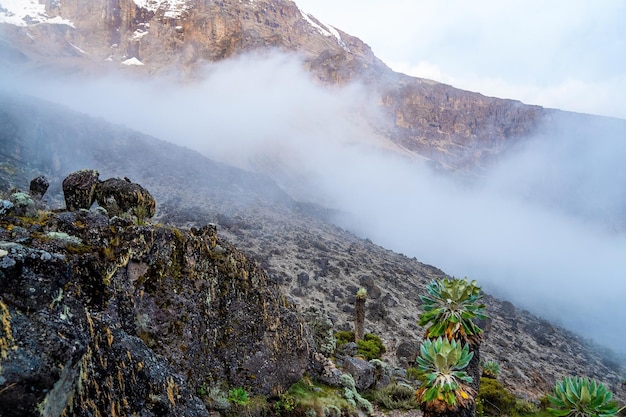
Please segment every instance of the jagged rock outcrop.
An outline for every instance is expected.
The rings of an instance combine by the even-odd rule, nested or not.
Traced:
[[[114,415],[207,416],[209,411],[195,392],[203,384],[221,384],[243,387],[261,395],[280,392],[301,378],[309,363],[312,352],[301,320],[273,282],[255,264],[219,237],[214,225],[186,231],[164,226],[135,226],[119,218],[110,219],[97,211],[82,210],[29,218],[0,215],[0,360],[0,408],[3,416],[38,415],[38,407],[47,415]]]
[[[67,210],[72,211],[83,209],[90,209],[96,198],[96,189],[99,183],[99,173],[95,170],[80,170],[69,175],[64,179],[62,184]]]
[[[141,186],[126,179],[111,178],[99,183],[96,190],[96,200],[100,206],[107,210],[109,217],[117,216],[128,213],[142,220],[153,217],[156,209],[156,202],[150,192]]]

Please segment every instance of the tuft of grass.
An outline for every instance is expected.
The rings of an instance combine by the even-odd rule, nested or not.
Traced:
[[[351,410],[351,406],[343,396],[343,391],[339,388],[335,388],[312,382],[307,379],[303,379],[291,386],[288,390],[286,395],[293,399],[294,410],[298,410],[304,413],[312,409],[318,415],[325,415],[333,410]]]
[[[387,410],[410,410],[419,408],[419,403],[415,395],[416,391],[414,388],[406,384],[398,383],[393,383],[381,389],[369,391],[365,395],[366,398]]]

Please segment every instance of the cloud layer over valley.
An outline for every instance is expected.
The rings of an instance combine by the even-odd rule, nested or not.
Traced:
[[[274,54],[266,57],[248,56],[207,66],[205,80],[191,83],[165,79],[146,81],[118,76],[82,82],[63,80],[7,80],[2,88],[26,92],[199,151],[212,158],[246,168],[266,171],[296,197],[330,206],[342,212],[336,223],[374,242],[443,269],[446,273],[478,280],[491,293],[622,351],[626,345],[626,336],[619,331],[626,319],[623,299],[626,294],[626,206],[623,188],[626,178],[626,148],[623,124],[587,126],[574,137],[566,124],[526,144],[491,169],[485,177],[469,184],[433,174],[425,162],[393,150],[393,144],[371,132],[366,121],[381,117],[367,91],[358,85],[332,90],[317,86],[295,58]]]

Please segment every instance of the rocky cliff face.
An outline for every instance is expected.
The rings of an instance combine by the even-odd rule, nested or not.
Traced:
[[[22,27],[4,25],[3,45],[30,67],[37,66],[41,72],[54,68],[81,73],[101,72],[106,68],[121,68],[147,75],[158,75],[181,72],[193,78],[201,75],[197,70],[207,62],[217,61],[252,51],[278,50],[303,56],[305,66],[321,84],[344,85],[350,82],[365,83],[389,120],[372,122],[372,128],[393,140],[400,150],[420,154],[452,168],[474,171],[487,164],[512,144],[535,132],[549,112],[537,106],[528,106],[515,101],[490,98],[423,79],[414,78],[395,73],[377,58],[365,43],[302,12],[293,2],[286,0],[249,1],[229,0],[209,2],[193,0],[151,3],[138,2],[131,0],[96,0],[87,3],[75,0],[63,0],[59,2],[46,2],[48,16],[59,16],[72,22],[74,26],[53,24],[41,24]]]
[[[281,294],[279,289],[259,267],[218,236],[214,225],[186,231],[164,226],[136,226],[119,218],[111,219],[96,211],[82,211],[26,217],[0,216],[0,375],[2,416],[43,415],[128,415],[199,416],[208,415],[207,408],[195,394],[199,387],[223,384],[242,387],[264,395],[280,392],[300,379],[309,365],[311,351],[304,328],[295,310]]]

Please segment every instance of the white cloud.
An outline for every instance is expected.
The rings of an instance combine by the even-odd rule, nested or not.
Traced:
[[[611,131],[606,125],[590,126],[577,137],[564,127],[535,142],[500,166],[471,190],[432,175],[423,165],[374,148],[387,144],[369,131],[363,121],[380,115],[369,104],[368,94],[357,85],[330,90],[320,88],[293,58],[277,54],[262,57],[247,56],[209,66],[204,81],[193,84],[181,84],[164,79],[143,83],[116,78],[93,80],[83,85],[67,80],[56,84],[30,82],[24,89],[74,108],[198,150],[218,160],[231,162],[241,166],[282,167],[271,172],[279,183],[297,189],[300,196],[327,204],[349,214],[337,221],[380,244],[443,269],[446,273],[477,279],[489,289],[534,312],[609,343],[626,345],[625,335],[605,330],[618,328],[626,319],[622,298],[625,293],[626,235],[607,231],[600,220],[623,216],[624,199],[621,185],[626,181],[624,131]],[[423,64],[424,71],[438,72],[435,65]]]

